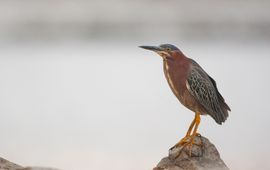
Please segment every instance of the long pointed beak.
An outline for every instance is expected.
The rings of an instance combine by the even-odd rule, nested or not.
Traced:
[[[139,47],[144,49],[153,51],[158,52],[159,51],[163,51],[163,49],[159,47],[155,46],[139,46]]]

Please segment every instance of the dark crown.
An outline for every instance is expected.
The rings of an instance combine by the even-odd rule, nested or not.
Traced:
[[[169,44],[161,44],[160,47],[165,49],[169,48],[171,50],[179,50],[176,46]]]

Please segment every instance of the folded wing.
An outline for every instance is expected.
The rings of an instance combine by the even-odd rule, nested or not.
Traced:
[[[207,112],[206,114],[208,114],[219,124],[220,124],[226,120],[228,116],[228,111],[230,111],[230,109],[219,92],[218,91],[215,81],[198,65],[195,65],[190,71],[190,72],[187,79],[187,88],[189,91],[200,104],[204,107]]]

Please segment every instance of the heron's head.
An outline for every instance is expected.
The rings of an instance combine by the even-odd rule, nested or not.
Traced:
[[[164,59],[172,59],[176,53],[179,53],[180,51],[176,46],[169,44],[163,44],[159,46],[138,46],[141,48],[153,51],[157,53]]]

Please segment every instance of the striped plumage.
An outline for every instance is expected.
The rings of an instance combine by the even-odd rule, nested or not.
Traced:
[[[217,86],[215,80],[208,75],[194,60],[190,59],[191,61],[191,68],[187,77],[187,88],[194,98],[203,106],[207,113],[205,114],[209,114],[218,124],[220,124],[226,120],[228,116],[228,111],[231,111],[230,110],[229,106],[225,103],[224,99],[217,89]]]
[[[228,105],[226,104],[224,99],[218,90],[215,80],[208,75],[202,68],[200,65],[193,60],[187,57],[176,47],[172,45],[168,44],[164,44],[159,46],[139,46],[142,48],[153,51],[159,54],[163,59],[163,69],[168,83],[171,89],[180,102],[186,107],[191,110],[195,112],[195,117],[190,126],[184,138],[176,144],[173,148],[176,147],[181,146],[187,143],[192,145],[194,139],[197,134],[197,130],[200,123],[200,115],[209,115],[219,124],[223,123],[227,119],[230,109]]]

